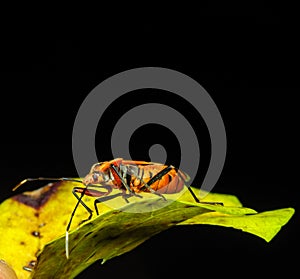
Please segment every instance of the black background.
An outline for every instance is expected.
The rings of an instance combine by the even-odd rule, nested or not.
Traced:
[[[171,68],[192,77],[205,88],[219,108],[226,128],[228,143],[227,156],[224,170],[213,191],[237,195],[245,206],[261,211],[287,207],[297,208],[299,193],[295,168],[298,164],[296,143],[298,106],[296,98],[300,86],[296,82],[299,72],[299,65],[296,17],[292,14],[292,8],[262,5],[242,8],[235,10],[231,7],[193,7],[162,10],[158,7],[151,11],[144,7],[140,13],[116,13],[112,10],[98,10],[98,14],[85,18],[69,11],[47,17],[41,12],[34,18],[21,11],[4,20],[2,25],[1,62],[1,200],[11,196],[10,189],[23,178],[36,176],[73,177],[77,175],[73,162],[71,145],[73,123],[81,103],[91,90],[103,80],[122,71],[138,67],[150,66]],[[166,276],[194,276],[259,275],[292,274],[296,269],[294,261],[298,251],[297,235],[299,215],[297,211],[292,219],[269,244],[254,236],[231,229],[203,226],[173,228],[154,237],[131,252],[114,259],[102,266],[97,262],[77,278],[115,277],[120,276],[135,278],[162,278]],[[98,144],[97,151],[101,155],[110,147]]]

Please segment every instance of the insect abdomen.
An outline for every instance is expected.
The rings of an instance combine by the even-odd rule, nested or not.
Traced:
[[[181,172],[176,170],[177,169],[173,168],[171,170],[151,184],[150,187],[157,192],[163,194],[179,193],[184,187],[185,179],[187,182],[187,176]],[[138,192],[142,191],[149,192],[149,189],[143,186],[150,181],[155,175],[167,167],[163,165],[151,165],[140,167],[140,177],[132,177],[131,183],[135,191]]]

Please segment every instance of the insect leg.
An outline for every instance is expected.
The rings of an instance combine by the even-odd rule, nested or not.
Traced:
[[[162,194],[157,192],[150,187],[151,183],[149,186],[149,184],[144,182],[143,179],[140,179],[142,183],[144,183],[143,187],[147,188],[150,192],[161,197],[162,198],[166,201],[166,199]]]
[[[71,215],[70,220],[66,228],[65,246],[66,256],[68,259],[69,257],[69,231],[74,215],[80,203],[88,212],[90,214],[88,218],[84,220],[79,224],[81,224],[91,219],[93,211],[82,201],[83,196],[88,194],[89,195],[93,196],[94,195],[107,195],[111,192],[112,188],[108,185],[99,186],[101,185],[95,185],[91,184],[93,185],[88,185],[87,184],[85,188],[79,187],[74,187],[72,191],[73,195],[77,198],[78,201],[73,210]],[[103,193],[98,191],[89,190],[88,187],[92,187],[103,188],[107,189],[108,191]],[[80,197],[79,195],[78,197],[77,193],[81,193]]]
[[[184,181],[185,181],[185,184],[191,194],[196,202],[199,203],[209,204],[216,205],[222,205],[223,207],[223,203],[221,202],[206,202],[200,201],[193,191],[191,187],[187,184],[187,180],[186,182],[185,180],[182,176],[177,168],[175,168],[179,177]]]
[[[89,220],[92,216],[92,211],[82,200],[83,197],[87,189],[87,187],[85,188],[81,188],[82,190],[80,197],[75,193],[77,187],[73,188],[72,192],[74,195],[78,200],[73,210],[68,224],[66,228],[65,243],[65,247],[66,257],[68,260],[69,256],[69,231],[72,221],[72,220],[79,205],[81,203],[89,213],[90,215],[88,219]]]
[[[165,200],[167,199],[161,194],[157,192],[153,189],[152,190],[151,185],[161,178],[174,168],[174,167],[170,165],[165,168],[152,177],[148,182],[144,184],[142,188],[146,188],[152,193],[157,195],[161,197]]]
[[[168,166],[159,172],[150,179],[147,184],[149,185],[147,186],[150,186],[155,182],[161,178],[174,168],[175,167],[168,165],[170,166]]]
[[[179,170],[173,166],[169,165],[169,166],[165,168],[154,176],[153,178],[148,181],[148,185],[150,185],[152,184],[165,175],[170,171],[173,169],[175,169],[176,170],[179,177],[181,179],[184,181],[185,181],[186,186],[194,199],[197,203],[201,203],[217,205],[223,205],[223,203],[219,202],[203,202],[199,200],[191,188],[190,185],[187,185],[186,181],[182,175],[181,175]],[[145,185],[146,187],[148,186],[146,185]],[[157,192],[156,194],[158,194]]]
[[[179,177],[184,181],[185,181],[185,184],[192,196],[197,203],[200,203],[200,201],[191,188],[190,185],[188,185],[186,180],[184,179],[177,168],[175,168]]]
[[[127,183],[117,169],[114,165],[111,165],[111,167],[113,170],[117,175],[121,181],[123,186],[127,189],[125,190],[128,190],[129,194],[130,192],[131,194],[136,196],[136,193],[129,187]]]
[[[96,190],[88,189],[85,194],[94,197],[101,196],[101,197],[95,200],[94,203],[94,207],[97,215],[99,215],[99,212],[97,207],[97,203],[99,203],[103,201],[109,200],[119,196],[123,194],[121,193],[120,193],[108,196],[112,191],[112,187],[109,185],[88,185],[89,187],[96,188],[104,188],[108,191],[106,192],[101,192]],[[82,189],[81,187],[80,189]],[[87,221],[86,219],[85,221]]]
[[[82,199],[88,189],[86,188],[88,187],[83,188],[79,187],[74,187],[72,191],[73,195],[75,196],[78,201],[75,207],[74,208],[70,218],[70,220],[67,226],[66,230],[69,231],[72,221],[72,220],[79,205],[80,204],[86,209],[89,214],[89,216],[85,221],[84,219],[81,223],[85,222],[91,219],[93,211],[82,201]],[[81,193],[80,197],[79,195],[78,197],[77,193]]]
[[[99,215],[99,211],[97,205],[99,203],[112,199],[117,197],[122,196],[122,193],[118,193],[113,195],[102,197],[101,197],[95,200],[94,203],[95,210],[97,215]]]

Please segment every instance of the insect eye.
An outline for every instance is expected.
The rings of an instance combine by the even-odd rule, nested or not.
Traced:
[[[99,174],[100,173],[96,171],[94,172],[93,173],[93,177],[94,181],[98,180]]]

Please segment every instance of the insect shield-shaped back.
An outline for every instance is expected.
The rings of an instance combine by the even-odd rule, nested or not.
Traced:
[[[143,161],[125,160],[118,158],[110,161],[102,162],[94,164],[91,169],[89,174],[83,179],[83,183],[88,187],[86,189],[78,188],[75,191],[84,195],[96,197],[95,206],[100,203],[107,203],[108,206],[114,208],[122,208],[122,210],[137,212],[153,211],[167,205],[174,200],[178,199],[183,193],[184,186],[186,185],[191,192],[189,186],[185,183],[189,180],[189,176],[172,165],[166,165],[159,163],[149,162]],[[156,200],[155,209],[151,206],[144,207],[139,208],[138,204],[145,204],[149,201],[142,201],[141,198]],[[195,201],[199,202],[198,198],[192,193]],[[101,188],[106,189],[107,193],[102,193]],[[115,201],[114,197],[119,197],[124,198]],[[113,189],[117,189],[121,191],[112,192]],[[129,206],[126,206],[126,203],[133,203]],[[97,215],[98,210],[95,208]],[[82,202],[80,197],[80,204]]]

